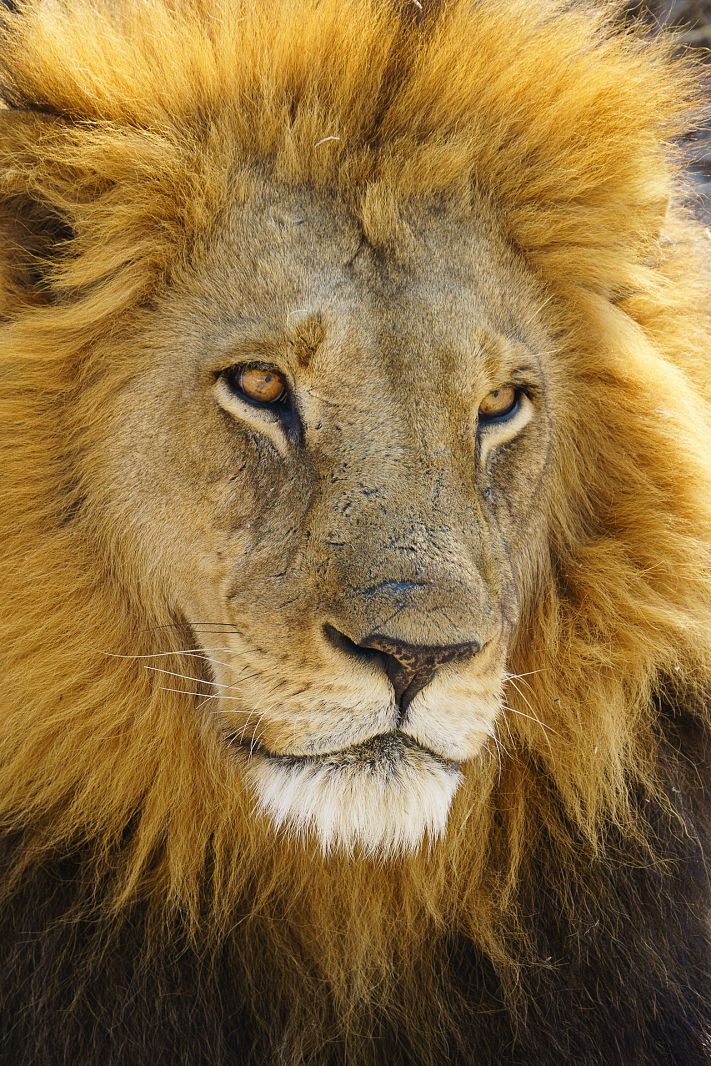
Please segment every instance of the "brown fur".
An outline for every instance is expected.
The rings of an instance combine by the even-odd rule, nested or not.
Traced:
[[[446,1061],[438,1030],[464,1026],[447,937],[473,944],[521,1025],[532,1007],[532,978],[550,964],[542,928],[553,911],[582,923],[593,898],[609,931],[624,900],[606,879],[615,862],[659,867],[659,893],[670,900],[663,864],[681,838],[700,833],[701,820],[676,808],[673,778],[699,750],[674,753],[669,722],[687,714],[691,734],[706,728],[711,639],[711,476],[708,413],[708,237],[684,207],[679,157],[669,142],[686,127],[695,104],[693,72],[661,42],[614,29],[615,7],[453,2],[421,17],[376,0],[249,4],[77,3],[30,3],[2,19],[0,146],[3,492],[3,710],[0,728],[0,819],[12,838],[4,907],[57,856],[81,854],[76,894],[45,920],[94,918],[108,938],[140,902],[147,909],[149,960],[164,950],[163,928],[181,928],[199,957],[230,957],[243,982],[238,998],[257,1014],[264,995],[276,1004],[254,1042],[273,1040],[263,1061],[324,1061],[332,1039],[350,1062],[379,1061],[370,1038],[395,1019],[423,1063]],[[366,630],[370,618],[338,597],[365,578],[315,551],[287,586],[267,584],[292,546],[293,500],[307,500],[315,482],[256,452],[247,430],[228,430],[183,355],[207,346],[229,364],[225,338],[246,306],[269,326],[264,359],[294,357],[316,392],[330,331],[313,315],[292,330],[282,312],[347,271],[381,294],[356,308],[327,382],[347,398],[323,432],[343,434],[310,469],[319,484],[345,463],[352,488],[389,464],[396,485],[379,515],[362,507],[355,560],[372,557],[397,515],[420,513],[424,468],[399,467],[378,404],[401,404],[454,456],[467,418],[456,405],[466,388],[482,390],[520,342],[540,353],[543,379],[539,427],[497,467],[501,545],[491,533],[469,574],[446,570],[448,605],[459,611],[447,641],[467,625],[496,630],[509,603],[515,623],[504,652],[509,673],[495,746],[467,762],[444,840],[386,864],[366,856],[322,855],[313,840],[280,839],[254,807],[239,761],[226,756],[217,718],[200,706],[215,675],[180,649],[208,648],[236,617],[220,614],[217,595],[193,592],[234,582],[231,560],[241,556],[239,618],[251,641],[244,662],[262,661],[289,714],[266,716],[257,735],[275,750],[332,723],[298,687],[322,683],[303,621],[314,603]],[[416,368],[433,382],[432,337],[449,353],[445,379],[467,381],[422,412]],[[470,505],[453,477],[440,510],[464,544]],[[273,224],[304,209],[314,227],[306,252]],[[168,653],[175,674],[197,678],[197,699],[137,658]],[[333,489],[311,526],[322,543],[346,500]],[[476,306],[476,323],[445,286],[451,276]],[[489,599],[479,581],[488,542],[491,550]],[[669,980],[685,988],[684,964]]]

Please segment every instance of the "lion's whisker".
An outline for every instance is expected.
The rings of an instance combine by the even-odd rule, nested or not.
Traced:
[[[233,694],[226,691],[219,691],[215,693],[203,694],[208,698],[218,700],[238,700],[245,701],[249,697],[235,693]],[[231,689],[238,687],[234,685],[232,686],[227,686]]]
[[[260,676],[258,670],[246,676],[239,676],[237,681],[229,685],[224,686],[226,690],[230,690],[238,687],[238,685],[243,684],[248,681],[256,677]],[[243,668],[247,669],[248,667]]]
[[[216,635],[226,635],[233,631],[239,634],[239,628],[233,623],[215,621],[207,622],[199,622],[186,621],[178,623],[168,623],[152,626],[142,627],[138,632],[149,633],[167,629],[184,629],[188,627],[195,629],[200,626],[220,627],[215,630]],[[203,629],[202,632],[209,635],[209,631]]]
[[[229,734],[230,738],[238,743],[243,742],[246,729],[250,721],[257,711],[252,709],[247,716],[241,730],[233,732]],[[254,746],[256,742],[256,732],[265,716],[265,713],[260,713],[254,727],[247,757],[250,759],[253,757],[254,750]]]
[[[214,650],[217,651],[229,651],[233,649],[226,647],[211,649],[198,648],[184,649],[179,649],[172,651],[165,651],[157,653],[143,654],[125,654],[104,652],[102,653],[108,657],[130,660],[136,660],[158,658],[180,655],[193,655],[197,656],[197,653]]]
[[[502,745],[496,733],[492,733],[491,735],[496,747],[497,752],[498,766],[497,783],[499,787],[501,783],[502,765]]]
[[[210,664],[214,664],[223,666],[227,669],[231,670],[233,669],[232,665],[221,660],[219,660],[209,655],[193,653],[190,653],[190,656]],[[230,648],[225,650],[231,650]]]
[[[516,674],[504,673],[504,680],[516,680],[521,679],[541,673],[545,672],[543,668],[525,672]]]
[[[526,696],[521,690],[515,679],[509,679],[512,685],[516,692],[523,701],[527,706],[531,712],[531,713],[535,715],[535,711],[529,700]]]
[[[252,758],[255,744],[257,743],[256,733],[265,715],[263,714],[259,716],[259,717],[255,725],[252,736],[251,743],[250,741],[249,757]]]
[[[506,704],[501,705],[505,710],[525,718],[539,725],[546,733],[550,732],[559,737],[562,735],[552,727],[546,724],[534,715],[530,715]]]
[[[211,700],[225,699],[232,700],[243,700],[246,698],[236,695],[226,695],[219,693],[214,693],[206,694],[202,692],[186,689],[182,689],[164,686],[161,686],[157,691],[178,693],[182,695],[188,695],[196,697],[202,697],[202,702],[197,706],[201,706]],[[228,713],[238,713],[237,709]]]
[[[239,739],[243,741],[249,721],[254,717],[255,714],[259,715],[255,728],[260,724],[265,715],[265,712],[260,714],[258,709],[254,708],[249,713],[246,718],[239,735]]]
[[[188,695],[197,697],[212,698],[212,695],[206,697],[205,693],[190,690],[164,686],[160,686],[158,691],[176,693],[183,695]]]
[[[144,670],[160,673],[206,685],[220,689],[224,689],[229,687],[216,682],[206,680],[202,678],[198,678],[191,675],[186,675],[176,672],[153,666],[144,666]]]

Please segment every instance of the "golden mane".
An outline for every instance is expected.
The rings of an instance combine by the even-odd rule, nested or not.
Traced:
[[[47,855],[89,845],[105,910],[117,917],[136,896],[185,917],[197,940],[219,941],[241,913],[247,951],[259,952],[247,933],[261,916],[274,915],[272,942],[286,955],[296,950],[329,985],[346,1030],[357,1003],[407,981],[422,960],[415,947],[451,927],[465,930],[504,972],[520,954],[519,890],[529,842],[545,832],[558,858],[556,892],[565,908],[580,870],[612,834],[645,836],[631,798],[642,790],[662,801],[657,765],[660,704],[702,713],[711,663],[711,445],[707,401],[711,292],[702,255],[709,238],[684,208],[679,155],[670,142],[688,127],[695,106],[694,71],[662,41],[620,28],[618,5],[455,0],[419,15],[384,0],[216,0],[212,3],[72,0],[72,4],[29,2],[0,19],[0,232],[7,234],[0,269],[3,503],[0,511],[3,687],[0,727],[0,822],[24,837],[10,885]],[[517,709],[500,738],[501,752],[468,767],[443,846],[377,870],[371,862],[322,857],[311,844],[277,841],[226,776],[217,738],[205,735],[190,698],[171,693],[133,657],[187,646],[148,560],[124,559],[90,515],[80,536],[64,519],[91,474],[82,457],[102,429],[103,398],[131,371],[121,332],[188,263],[228,199],[240,195],[242,171],[261,166],[284,182],[331,189],[354,206],[372,243],[387,246],[407,223],[408,201],[483,198],[548,290],[559,363],[576,386],[559,415],[565,445],[549,530],[550,558],[531,591],[513,656],[507,704]]]

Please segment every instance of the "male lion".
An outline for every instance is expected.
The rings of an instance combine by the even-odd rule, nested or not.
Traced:
[[[709,896],[702,851],[710,829],[706,785],[711,624],[711,439],[708,426],[708,236],[690,213],[674,138],[688,128],[697,100],[694,71],[663,41],[621,28],[615,6],[551,0],[421,0],[22,0],[0,18],[0,189],[3,428],[2,468],[3,712],[0,718],[0,812],[3,834],[0,1061],[17,1066],[445,1066],[700,1066],[709,1059]]]

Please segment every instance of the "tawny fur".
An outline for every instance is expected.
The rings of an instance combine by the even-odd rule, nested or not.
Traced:
[[[326,1062],[331,1040],[350,1063],[379,1061],[371,1039],[395,1019],[422,1063],[447,1061],[440,1030],[455,1034],[465,1016],[438,946],[455,934],[476,946],[522,1024],[534,1005],[526,997],[526,967],[550,966],[530,912],[538,888],[565,915],[585,908],[582,885],[604,898],[606,861],[663,864],[673,842],[698,832],[675,807],[668,763],[681,772],[697,749],[662,757],[668,719],[683,713],[705,730],[711,657],[711,437],[708,419],[708,236],[685,207],[679,155],[670,143],[687,128],[697,104],[694,71],[673,56],[671,43],[619,30],[615,6],[451,1],[430,15],[372,0],[181,3],[31,3],[2,17],[0,147],[2,366],[2,604],[3,708],[0,720],[0,820],[12,839],[3,906],[58,856],[82,853],[80,880],[94,886],[65,908],[75,922],[91,916],[120,945],[124,918],[141,902],[152,917],[145,930],[148,961],[163,950],[165,928],[180,928],[201,959],[227,951],[244,978],[242,999],[252,1007],[271,994],[276,1013],[258,1032],[268,1062]],[[240,188],[236,173],[257,163],[282,182],[335,190],[360,219],[369,243],[386,251],[401,239],[409,203],[482,199],[545,287],[568,391],[549,525],[550,554],[527,601],[508,669],[526,681],[510,684],[506,702],[543,721],[512,715],[501,759],[468,764],[441,843],[392,863],[322,854],[313,842],[278,839],[228,773],[218,737],[204,734],[191,699],[171,692],[135,659],[107,656],[107,649],[146,655],[181,646],[164,626],[173,617],[169,592],[147,560],[120,557],[98,515],[93,527],[101,549],[89,552],[72,529],[68,507],[81,496],[80,458],[102,434],[104,401],[129,376],[132,356],[120,339],[209,238],[215,221]],[[555,879],[538,886],[527,855],[541,846]],[[670,817],[661,843],[645,823],[645,803]],[[77,390],[86,396],[81,423],[61,407]],[[264,989],[263,958],[275,959]]]

